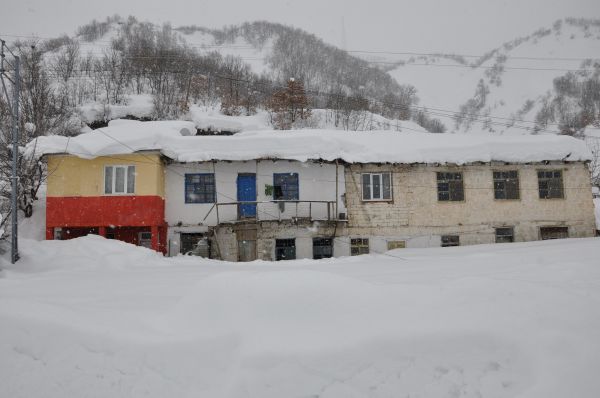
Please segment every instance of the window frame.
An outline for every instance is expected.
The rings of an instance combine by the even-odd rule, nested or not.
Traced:
[[[370,242],[369,238],[362,238],[358,237],[360,238],[351,238],[350,241],[350,255],[353,256],[361,255],[366,254],[370,254]],[[365,250],[366,247],[366,252]],[[356,248],[356,253],[355,251]]]
[[[539,236],[540,240],[546,240],[563,239],[567,239],[571,237],[570,234],[570,230],[569,226],[563,226],[557,225],[559,226],[553,225],[555,226],[549,225],[551,226],[540,226],[539,229]],[[544,238],[544,230],[554,230],[556,231],[561,230],[565,232],[565,236],[563,237],[554,237]]]
[[[460,246],[460,235],[441,235],[441,247],[456,247]],[[450,242],[451,240],[453,241],[454,239],[455,238],[456,242]]]
[[[299,173],[295,172],[288,172],[284,173],[273,173],[273,200],[278,201],[299,201],[300,195],[299,187],[300,183]],[[285,195],[282,189],[282,198],[276,198],[277,192],[277,187],[282,186],[275,183],[278,177],[282,177],[286,176],[295,176],[296,180],[295,198],[287,197],[289,192],[286,190]],[[287,182],[283,187],[287,187]]]
[[[562,169],[539,169],[536,171],[538,182],[538,195],[539,199],[544,200],[549,200],[556,199],[561,200],[565,199],[564,174]],[[542,196],[542,188],[541,186],[543,182],[547,182],[556,178],[557,177],[540,177],[540,173],[546,173],[550,172],[553,174],[557,172],[560,173],[560,187],[559,191],[561,196],[549,196],[550,192],[552,192],[552,188],[549,186],[543,189],[547,191],[547,196]]]
[[[515,241],[514,227],[512,226],[503,226],[501,227],[496,227],[494,228],[495,232],[495,243],[514,243]],[[498,234],[499,230],[510,230],[510,235],[506,234],[502,234],[500,235]],[[510,240],[508,241],[503,240],[499,240],[499,238],[505,238],[510,236]]]
[[[293,260],[297,259],[296,244],[296,238],[283,238],[281,239],[275,239],[275,261],[282,261]],[[283,251],[287,251],[289,250],[293,250],[293,258],[288,258],[284,256],[282,257],[279,256],[279,252]],[[278,245],[285,243],[290,243],[290,242],[294,244],[290,245]]]
[[[105,164],[103,170],[103,183],[103,195],[110,196],[129,196],[136,195],[136,181],[137,179],[136,166],[131,164]],[[116,177],[117,169],[124,169],[124,192],[115,192],[116,181]],[[111,192],[106,192],[107,174],[107,168],[112,168],[111,179]],[[129,167],[133,168],[133,188],[132,192],[129,192]]]
[[[217,199],[216,178],[215,173],[184,173],[184,204],[212,204],[216,203]],[[212,185],[213,189],[212,196],[212,201],[206,201],[203,199],[202,201],[188,200],[188,186],[198,184],[204,184],[202,183],[198,183],[188,182],[188,176],[192,177],[196,176],[203,177],[212,176]],[[206,195],[206,193],[196,194],[199,195]]]
[[[333,239],[325,237],[313,237],[313,259],[318,259],[333,258]],[[329,248],[324,250],[330,252],[323,254],[323,249],[320,249],[321,251],[318,256],[314,248]],[[328,240],[329,244],[327,245],[322,244],[316,245],[316,243],[327,242]]]
[[[381,172],[365,172],[361,173],[361,201],[366,202],[393,202],[393,182],[392,178],[393,176],[391,171],[383,171]],[[378,175],[380,180],[379,183],[379,188],[380,198],[373,198],[374,187],[373,178],[374,175]],[[388,175],[389,185],[389,198],[384,197],[385,190],[384,179],[384,175]],[[369,175],[369,198],[365,200],[365,188],[364,177]]]
[[[509,170],[492,170],[492,177],[494,196],[494,200],[504,201],[505,200],[520,200],[520,178],[519,171],[515,169]],[[506,187],[506,186],[509,181],[516,181],[516,197],[511,197],[509,198],[507,193],[509,192]],[[513,171],[516,175],[515,179],[511,177],[506,177],[496,178],[496,173],[512,173]],[[499,192],[504,192],[505,197],[501,198],[496,194]],[[497,182],[498,183],[504,184],[501,190],[496,187]]]
[[[464,202],[465,200],[464,173],[461,171],[456,172],[454,171],[437,171],[436,174],[437,202]],[[457,200],[455,193],[453,196],[453,192],[457,189],[456,188],[452,189],[456,185],[456,181],[460,181],[460,188],[461,196]],[[440,190],[440,184],[448,184],[448,190]],[[454,175],[455,178],[459,174],[461,179],[450,179],[446,178],[450,175]],[[448,198],[446,199],[442,198],[442,193],[448,193]],[[445,178],[439,178],[442,174]]]

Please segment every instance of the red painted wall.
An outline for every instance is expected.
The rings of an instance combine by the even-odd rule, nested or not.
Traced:
[[[47,197],[46,210],[46,228],[57,227],[122,226],[134,227],[139,226],[162,226],[165,222],[164,199],[158,196],[102,196],[98,197]]]

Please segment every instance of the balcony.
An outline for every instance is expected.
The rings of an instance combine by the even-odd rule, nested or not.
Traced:
[[[215,203],[205,218],[206,219],[212,212],[216,212],[217,224],[230,222],[247,221],[270,221],[293,220],[300,219],[314,221],[334,221],[338,220],[338,216],[335,201],[288,200],[272,200],[270,201],[243,201]]]

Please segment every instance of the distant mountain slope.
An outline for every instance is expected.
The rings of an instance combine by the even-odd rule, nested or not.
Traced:
[[[384,61],[396,63],[389,72],[399,83],[409,83],[419,89],[420,106],[427,107],[431,115],[440,118],[450,131],[465,132],[489,131],[500,133],[528,133],[536,130],[543,131],[560,131],[562,121],[566,116],[555,113],[550,119],[539,113],[560,94],[560,87],[554,89],[556,79],[571,72],[576,80],[582,81],[598,74],[600,58],[600,20],[565,19],[555,22],[552,27],[540,29],[525,37],[521,37],[505,43],[482,56],[457,55],[387,56]],[[591,72],[581,72],[582,68]]]

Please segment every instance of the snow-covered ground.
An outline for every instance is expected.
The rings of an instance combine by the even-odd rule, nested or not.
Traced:
[[[275,263],[256,262],[247,264],[224,263],[191,257],[164,258],[149,250],[93,236],[67,241],[21,241],[22,260],[12,267],[3,260],[0,281],[0,397],[341,397],[597,397],[600,390],[600,265],[600,239],[590,239],[448,248],[398,250],[384,254],[316,261],[306,260]]]

